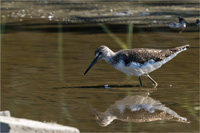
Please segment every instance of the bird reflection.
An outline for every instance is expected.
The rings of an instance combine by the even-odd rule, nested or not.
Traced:
[[[99,112],[91,106],[90,106],[94,113],[98,124],[104,127],[109,125],[112,121],[116,119],[119,120],[126,122],[136,122],[134,123],[148,122],[162,120],[167,120],[180,122],[189,123],[187,120],[187,118],[179,116],[176,112],[167,107],[159,101],[157,100],[155,100],[148,96],[138,95],[134,95],[136,96],[126,96],[124,99],[117,101],[113,104],[104,112]]]

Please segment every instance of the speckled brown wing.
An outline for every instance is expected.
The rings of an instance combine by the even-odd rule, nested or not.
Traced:
[[[117,53],[113,59],[114,64],[115,63],[117,63],[121,60],[124,60],[125,65],[129,65],[132,62],[136,62],[141,64],[145,64],[143,63],[147,62],[152,59],[153,60],[156,62],[164,60],[167,57],[185,48],[188,48],[189,46],[190,45],[185,45],[183,46],[182,46],[170,49],[150,49],[142,48],[138,48],[127,50],[122,50],[118,52]]]
[[[152,59],[155,61],[160,61],[164,59],[165,58],[165,54],[169,51],[165,50],[150,49],[140,48],[135,48],[137,49],[123,50],[119,51],[113,59],[114,59],[116,63],[120,61],[118,60],[124,60],[125,65],[129,65],[132,62],[136,62],[142,64],[143,64],[148,61]],[[169,52],[168,56],[170,54]]]

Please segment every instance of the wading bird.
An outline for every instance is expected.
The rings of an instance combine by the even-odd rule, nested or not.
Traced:
[[[152,79],[149,75],[149,73],[159,68],[164,64],[173,58],[178,54],[183,51],[187,50],[188,47],[189,49],[189,45],[186,45],[169,49],[158,49],[138,48],[122,50],[121,50],[117,52],[114,52],[106,46],[103,45],[96,49],[95,53],[95,57],[85,72],[84,75],[89,71],[94,64],[100,60],[104,60],[114,68],[128,75],[132,75],[137,76],[139,77],[140,87],[143,87],[141,77],[143,75],[147,77],[153,82],[155,88],[158,85],[156,81]]]
[[[170,23],[169,26],[171,28],[176,28],[185,29],[186,27],[186,25],[187,23],[183,17],[179,16],[178,18],[179,22]]]

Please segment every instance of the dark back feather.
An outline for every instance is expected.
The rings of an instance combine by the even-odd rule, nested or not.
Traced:
[[[170,49],[155,49],[139,48],[124,50],[119,50],[113,58],[113,64],[117,64],[120,60],[124,60],[125,65],[129,65],[132,62],[136,62],[141,64],[145,64],[143,63],[147,62],[152,59],[156,62],[164,60],[167,57],[183,49],[184,48],[188,48],[189,46],[190,45],[186,45],[182,46]]]

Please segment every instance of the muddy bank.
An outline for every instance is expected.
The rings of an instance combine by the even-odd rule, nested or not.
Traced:
[[[112,0],[108,1],[101,0],[89,1],[67,1],[59,0],[61,1],[47,0],[33,1],[23,2],[15,0],[10,1],[3,1],[1,7],[2,14],[1,17],[6,17],[8,21],[12,22],[28,20],[33,19],[41,19],[51,21],[56,21],[68,23],[82,23],[86,22],[99,23],[123,23],[146,24],[165,24],[173,21],[177,21],[177,16],[184,16],[189,23],[193,23],[199,15],[199,2],[195,0],[181,1],[181,2],[177,0],[173,1],[147,1],[143,0],[133,1],[125,1],[127,2],[117,1],[117,2]]]

